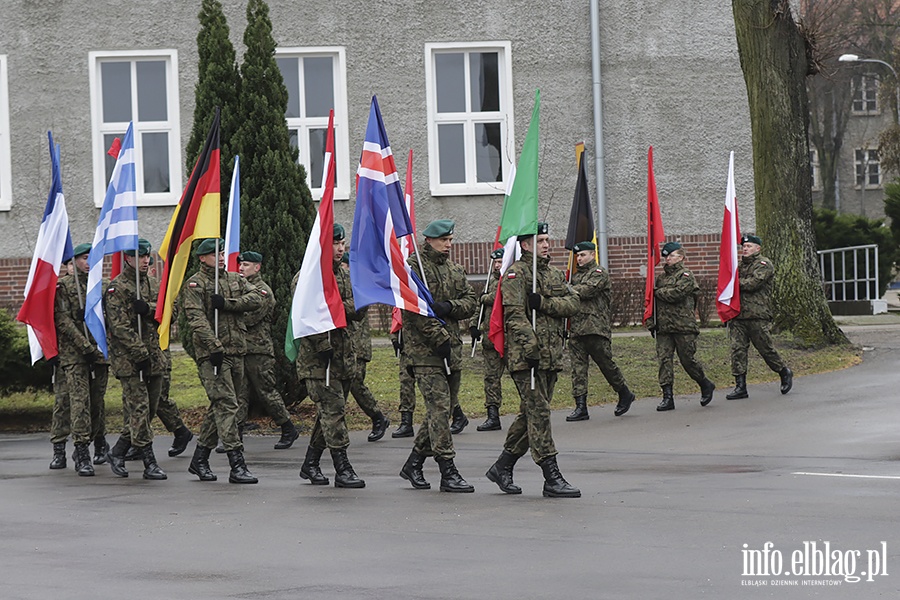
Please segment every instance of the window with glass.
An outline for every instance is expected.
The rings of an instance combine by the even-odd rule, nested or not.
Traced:
[[[91,97],[93,116],[94,191],[96,205],[101,206],[116,160],[108,151],[116,138],[123,138],[130,122],[133,122],[137,199],[139,205],[170,205],[178,202],[181,192],[181,149],[177,70],[177,50],[160,50],[141,52],[90,52]]]
[[[12,206],[11,161],[10,129],[9,120],[9,100],[7,70],[7,55],[0,55],[0,210],[9,210]]]
[[[876,188],[881,186],[881,180],[880,159],[877,150],[869,149],[855,149],[855,156],[856,180],[856,187],[869,188]]]
[[[324,190],[324,166],[326,139],[329,111],[334,108],[335,146],[335,199],[346,199],[350,198],[350,174],[349,143],[346,94],[346,68],[343,47],[326,48],[281,48],[277,50],[276,60],[288,92],[288,103],[285,116],[290,135],[291,144],[298,150],[298,161],[306,168],[308,184],[315,200],[320,199]]]
[[[426,85],[428,112],[430,186],[432,195],[504,194],[511,167],[514,144],[510,55],[510,43],[426,44]]]
[[[871,74],[865,74],[853,80],[853,88],[852,111],[855,113],[861,113],[866,114],[879,112],[878,99],[878,95],[879,81],[875,75]]]

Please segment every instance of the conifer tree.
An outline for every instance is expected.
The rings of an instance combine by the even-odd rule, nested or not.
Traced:
[[[282,349],[291,301],[290,286],[294,274],[299,270],[315,214],[311,194],[307,185],[305,169],[298,163],[298,151],[291,145],[285,118],[288,99],[288,93],[275,59],[275,43],[267,4],[262,0],[249,0],[247,10],[247,28],[244,34],[245,55],[241,67],[242,89],[238,129],[232,148],[241,155],[241,190],[242,210],[241,249],[259,251],[263,256],[263,277],[272,288],[277,302],[272,322],[272,335],[276,351],[279,385],[286,401],[296,400],[295,371],[285,357]]]

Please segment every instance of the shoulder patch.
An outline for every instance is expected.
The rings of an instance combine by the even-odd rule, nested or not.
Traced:
[[[515,279],[516,277],[516,273],[512,272],[511,272],[507,274],[507,279]]]
[[[259,290],[263,296],[267,296],[268,294],[268,292],[266,290],[262,289]]]
[[[107,291],[107,293],[113,293],[115,292],[115,288],[113,287],[109,287]]]
[[[765,265],[767,265],[767,262],[765,261],[760,261],[760,264]]]
[[[197,287],[198,284],[195,282],[190,282],[188,283],[189,287],[193,288]]]
[[[689,276],[692,274],[688,271],[684,271],[682,274],[682,276]]]
[[[603,273],[603,270],[601,268],[597,268],[596,267],[595,272],[599,273]]]

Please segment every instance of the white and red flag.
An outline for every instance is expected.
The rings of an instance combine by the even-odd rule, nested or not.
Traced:
[[[724,214],[720,245],[718,278],[716,302],[716,310],[723,324],[736,317],[740,312],[740,294],[737,269],[739,264],[738,247],[741,237],[740,233],[734,176],[734,151],[730,152],[729,167],[726,192]]]
[[[25,288],[25,300],[16,318],[27,325],[32,364],[42,357],[50,359],[58,355],[58,345],[54,317],[54,307],[59,269],[62,263],[73,257],[73,250],[64,195],[62,190],[58,146],[54,145],[52,134],[48,132],[51,161],[51,185],[45,210],[39,230],[34,253]]]
[[[346,327],[346,315],[333,267],[334,216],[333,211],[335,168],[334,145],[334,111],[330,110],[326,141],[324,184],[324,190],[313,227],[310,233],[292,302],[285,338],[285,354],[292,361],[296,360],[298,348],[295,340],[312,335]]]

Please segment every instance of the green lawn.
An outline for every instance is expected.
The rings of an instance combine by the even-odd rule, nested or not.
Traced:
[[[616,336],[613,340],[614,355],[630,387],[638,397],[659,397],[654,339],[646,336]],[[14,394],[0,399],[0,429],[7,431],[48,431],[54,395],[46,391]],[[779,351],[797,376],[842,369],[860,363],[860,350],[852,346],[838,346],[815,350],[802,349],[791,345],[789,336],[778,336]],[[188,425],[196,431],[208,403],[199,381],[194,363],[184,352],[174,352],[171,396],[178,404]],[[367,383],[395,425],[398,419],[398,363],[390,347],[376,347],[367,374]],[[698,357],[706,368],[707,376],[717,384],[717,397],[721,398],[733,387],[726,331],[720,328],[703,331],[699,339]],[[484,416],[483,374],[480,350],[472,360],[466,357],[459,400],[473,425]],[[113,433],[121,428],[121,387],[111,376],[106,398],[107,430]],[[590,372],[589,404],[616,402],[616,396],[595,366]],[[555,409],[571,406],[571,380],[567,369],[561,373],[552,404]],[[773,381],[778,379],[752,350],[748,383]],[[309,431],[314,417],[313,404],[308,400],[289,408],[304,431]],[[515,413],[518,407],[518,397],[510,378],[504,375],[502,414]],[[697,387],[678,366],[676,361],[675,394],[699,394]],[[348,422],[353,429],[368,429],[370,422],[351,399],[348,403]],[[262,434],[275,431],[270,419],[259,417],[252,419],[260,425]],[[419,397],[415,422],[420,422],[424,414],[424,405]],[[158,432],[164,431],[156,419],[153,424]]]

